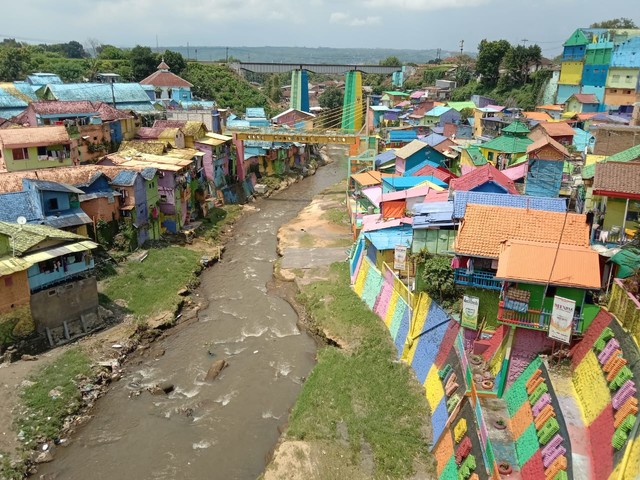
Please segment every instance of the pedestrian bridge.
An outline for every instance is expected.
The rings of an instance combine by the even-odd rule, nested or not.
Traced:
[[[369,74],[380,74],[389,75],[402,70],[402,67],[394,66],[367,65],[349,64],[325,64],[297,63],[243,62],[233,62],[228,66],[240,74],[244,71],[259,73],[281,73],[298,70],[303,70],[321,74],[343,74],[349,71],[357,71]]]
[[[357,135],[350,133],[337,130],[322,130],[288,131],[283,129],[266,127],[264,128],[236,129],[229,129],[224,133],[234,135],[238,140],[261,141],[316,144],[327,144],[352,145],[357,143]]]

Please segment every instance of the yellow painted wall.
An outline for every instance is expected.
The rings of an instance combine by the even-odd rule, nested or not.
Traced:
[[[582,78],[583,62],[563,62],[559,80],[559,84],[572,85],[579,85]]]
[[[638,81],[639,70],[637,69],[611,67],[608,72],[606,83],[606,88],[623,89],[630,89],[634,90]]]

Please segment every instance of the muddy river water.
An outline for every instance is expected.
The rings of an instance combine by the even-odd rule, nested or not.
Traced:
[[[254,204],[259,210],[242,218],[237,224],[222,261],[203,273],[198,293],[208,299],[209,306],[200,312],[197,321],[160,341],[166,353],[156,360],[150,359],[137,366],[128,365],[127,374],[96,404],[95,417],[72,437],[68,446],[57,449],[54,462],[40,467],[37,476],[49,473],[51,478],[70,480],[129,479],[254,479],[264,470],[266,458],[278,439],[278,426],[284,424],[304,380],[313,367],[316,348],[313,340],[296,327],[297,315],[289,304],[267,290],[266,285],[271,280],[276,253],[276,235],[279,227],[293,218],[322,190],[346,176],[346,165],[341,150],[329,150],[337,161],[319,169],[316,174],[267,199],[260,200]],[[162,382],[172,382],[176,389],[167,396],[153,396],[146,392],[130,398],[133,391]],[[214,360],[226,358],[230,364],[213,383],[204,383],[205,373]]]

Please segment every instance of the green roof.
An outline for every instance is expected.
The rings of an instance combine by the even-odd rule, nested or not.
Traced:
[[[487,162],[477,145],[471,145],[465,149],[467,153],[470,157],[472,161],[475,166],[480,166],[485,165]]]
[[[617,274],[617,278],[626,278],[632,275],[640,266],[640,252],[635,249],[629,248],[621,250],[611,257],[610,261],[620,266]]]
[[[43,225],[26,224],[21,226],[16,223],[0,222],[0,235],[5,235],[9,237],[11,246],[20,257],[22,255],[45,240],[60,240],[64,241],[75,240],[85,240],[85,237],[69,232]]]
[[[563,45],[566,46],[573,46],[586,45],[590,43],[584,33],[581,29],[577,29],[569,38]]]
[[[640,158],[640,145],[637,145],[628,149],[617,153],[608,157],[601,161],[608,162],[606,161],[628,162],[636,160]],[[582,170],[582,179],[590,179],[594,177],[597,162],[586,166]]]
[[[409,96],[409,93],[407,93],[399,91],[386,91],[383,93],[392,96]]]
[[[473,109],[477,108],[473,101],[463,101],[461,102],[447,102],[447,106],[451,107],[459,112],[465,108],[469,108]]]
[[[522,133],[526,134],[530,133],[530,129],[524,124],[523,123],[518,121],[514,121],[508,126],[502,129],[503,134],[504,133],[509,133],[518,134]]]
[[[527,148],[533,141],[527,137],[518,137],[511,135],[502,135],[481,145],[480,148],[493,150],[501,152],[513,154],[514,153],[525,153]]]

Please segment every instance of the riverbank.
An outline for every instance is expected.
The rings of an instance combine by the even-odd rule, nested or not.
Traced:
[[[288,425],[263,475],[264,480],[288,479],[299,480],[334,478],[366,479],[375,478],[420,479],[435,478],[434,460],[428,452],[430,426],[427,402],[422,389],[406,365],[397,361],[395,349],[386,328],[349,287],[348,265],[345,261],[347,246],[351,246],[351,232],[346,214],[345,197],[346,183],[342,182],[324,191],[290,223],[280,229],[278,250],[282,257],[279,262],[278,277],[294,282],[299,293],[296,297],[307,329],[323,341],[317,356],[317,363],[306,381],[290,415]]]
[[[0,365],[0,385],[3,391],[3,401],[0,407],[0,451],[1,477],[20,478],[24,471],[34,471],[34,460],[50,461],[52,454],[41,455],[43,451],[54,452],[58,443],[65,446],[73,436],[73,432],[91,417],[95,402],[112,385],[130,370],[129,366],[161,356],[165,353],[157,344],[179,332],[198,319],[198,313],[207,307],[209,300],[196,291],[203,268],[201,261],[203,255],[211,259],[219,254],[232,234],[235,222],[246,214],[257,212],[253,203],[242,206],[229,206],[230,214],[223,222],[204,223],[197,236],[181,242],[150,249],[144,261],[129,261],[118,266],[119,274],[100,284],[101,304],[108,307],[118,319],[113,321],[115,326],[83,338],[69,345],[46,352],[35,361],[21,361]],[[91,367],[91,374],[68,378],[66,385],[57,385],[43,394],[40,390],[35,396],[48,402],[55,401],[62,405],[66,398],[56,395],[56,389],[73,392],[64,408],[55,411],[62,416],[54,418],[36,401],[28,412],[21,393],[27,391],[38,375],[46,375],[47,368],[55,368],[65,362],[69,351],[73,355],[80,354]],[[15,414],[30,416],[35,430],[33,435],[17,435]],[[291,177],[274,184],[274,190],[282,190],[299,181],[302,177]],[[25,448],[24,440],[36,449]],[[43,429],[42,418],[48,426]],[[315,173],[315,168],[308,173]]]

